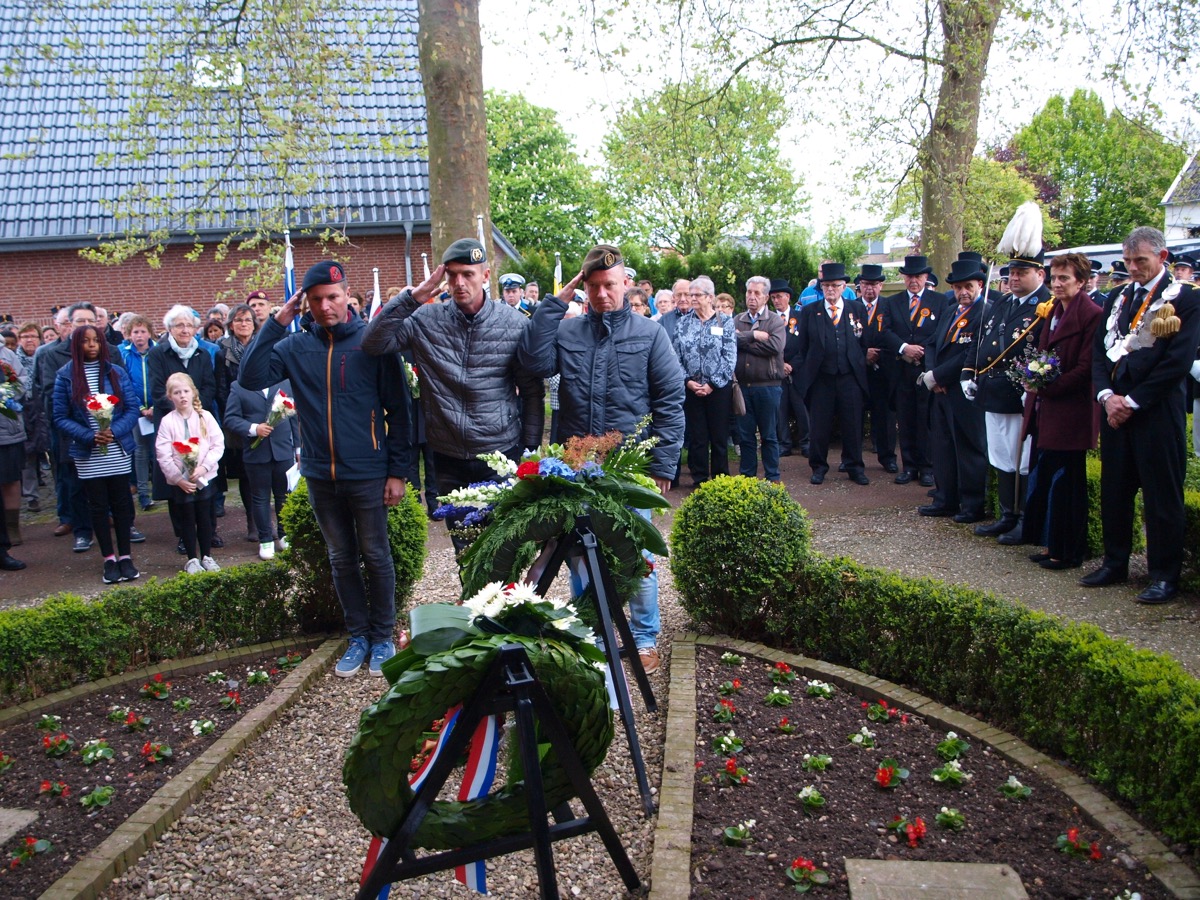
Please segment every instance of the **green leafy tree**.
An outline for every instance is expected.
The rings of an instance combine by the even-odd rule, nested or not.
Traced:
[[[736,78],[723,90],[704,78],[670,86],[633,104],[618,120],[603,144],[611,193],[627,200],[616,213],[625,233],[686,254],[707,250],[734,233],[766,234],[804,210],[798,203],[800,181],[779,158],[775,137],[789,116],[783,95],[747,78]]]
[[[850,276],[857,274],[856,262],[867,251],[867,243],[861,232],[853,232],[847,229],[844,220],[839,220],[828,227],[818,247],[820,259],[832,259],[845,265]]]
[[[1106,110],[1097,93],[1080,88],[1068,99],[1053,96],[1031,122],[1015,135],[1010,146],[1013,158],[1024,171],[1045,174],[1058,195],[1048,203],[1051,213],[1062,222],[1061,246],[1078,246],[1118,242],[1137,225],[1162,225],[1163,213],[1159,203],[1187,156],[1184,150],[1148,126]]]
[[[523,96],[494,91],[486,92],[489,183],[493,222],[523,254],[538,250],[551,254],[557,250],[565,256],[581,256],[598,239],[598,223],[608,196],[600,190],[589,168],[579,159],[572,142],[552,110],[529,103]]]

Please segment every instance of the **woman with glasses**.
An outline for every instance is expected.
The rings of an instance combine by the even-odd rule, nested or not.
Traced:
[[[167,338],[158,342],[147,356],[150,390],[154,409],[153,416],[157,432],[164,416],[176,408],[166,391],[167,380],[172,374],[181,373],[188,375],[194,384],[203,408],[211,411],[218,409],[216,379],[212,357],[202,347],[197,339],[198,320],[192,309],[183,305],[174,305],[163,318]],[[163,501],[171,500],[172,492],[159,467],[155,465],[153,476],[153,499]],[[172,520],[177,536],[182,536],[176,517],[173,513]],[[224,546],[219,538],[214,537],[213,546]]]
[[[737,355],[733,318],[715,309],[715,285],[706,275],[691,281],[690,296],[693,310],[679,319],[675,334],[674,343],[685,377],[684,413],[688,440],[688,463],[694,485],[699,485],[713,477],[729,474],[727,449],[730,435],[732,383]]]

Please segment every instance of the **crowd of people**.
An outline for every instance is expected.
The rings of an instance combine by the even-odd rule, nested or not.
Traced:
[[[941,290],[925,256],[907,256],[899,270],[905,290],[883,297],[884,270],[867,264],[851,279],[842,264],[828,259],[799,298],[787,280],[757,275],[746,280],[744,312],[704,274],[658,291],[625,265],[619,247],[601,244],[589,251],[578,274],[556,295],[512,272],[500,276],[501,299],[490,302],[487,248],[471,238],[455,241],[423,284],[391,292],[368,322],[369,301],[349,290],[344,265],[324,261],[307,271],[301,290],[276,307],[261,290],[231,309],[219,303],[205,315],[174,305],[159,322],[131,312],[110,323],[106,310],[81,301],[58,312],[53,330],[22,324],[0,355],[15,403],[0,421],[0,568],[19,571],[20,505],[34,509],[45,458],[54,473],[60,536],[72,535],[76,553],[100,544],[105,584],[136,579],[137,512],[165,500],[186,572],[216,571],[225,494],[236,480],[246,517],[246,537],[266,560],[287,543],[277,521],[294,466],[305,477],[352,639],[336,673],[351,676],[366,664],[373,675],[395,651],[394,571],[388,552],[386,511],[425,478],[425,503],[491,475],[479,454],[499,451],[513,459],[543,441],[545,400],[549,398],[551,441],[648,426],[656,441],[650,473],[664,493],[679,484],[685,446],[692,485],[729,473],[731,446],[741,475],[780,480],[780,456],[806,455],[813,486],[830,477],[834,439],[840,434],[838,469],[856,484],[869,485],[863,436],[885,474],[930,490],[919,515],[951,518],[1000,543],[1034,545],[1031,560],[1050,570],[1079,567],[1086,551],[1086,454],[1100,443],[1104,561],[1081,582],[1095,587],[1127,580],[1135,492],[1143,489],[1150,583],[1140,602],[1164,603],[1176,594],[1182,561],[1185,394],[1200,376],[1200,317],[1190,257],[1170,258],[1161,231],[1141,227],[1130,233],[1106,294],[1095,286],[1101,267],[1080,254],[1014,256],[1001,268],[998,292],[979,254],[960,253]],[[644,669],[658,668],[657,580],[653,568],[630,602],[631,626]],[[983,525],[991,471],[998,483],[999,515]]]

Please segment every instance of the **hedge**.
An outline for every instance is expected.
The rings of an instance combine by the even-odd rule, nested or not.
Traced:
[[[812,553],[788,576],[793,587],[766,597],[754,616],[724,628],[731,636],[759,641],[845,665],[906,685],[945,704],[970,710],[1054,756],[1069,759],[1106,789],[1133,803],[1154,824],[1174,839],[1200,846],[1200,766],[1195,765],[1200,744],[1200,683],[1169,656],[1138,650],[1091,625],[1065,622],[990,594],[929,579],[908,578],[839,558]],[[713,602],[711,584],[676,573],[685,608],[700,625]],[[731,555],[731,545],[714,534],[710,543],[692,548],[695,555]],[[1189,499],[1189,537],[1200,528],[1200,497]],[[677,516],[686,515],[695,495],[683,502]],[[676,570],[682,561],[674,549]]]
[[[117,587],[91,602],[72,594],[53,595],[34,608],[0,611],[0,703],[8,705],[91,680],[163,660],[278,639],[297,632],[298,626],[289,598],[291,579],[287,565],[279,561],[230,567],[219,572],[177,576],[164,581],[152,578],[139,587]]]

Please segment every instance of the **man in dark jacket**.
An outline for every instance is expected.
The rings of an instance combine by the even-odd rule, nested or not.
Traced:
[[[426,440],[432,446],[438,493],[444,495],[469,484],[496,477],[478,455],[498,451],[517,461],[523,449],[535,449],[542,443],[544,382],[517,363],[517,348],[530,320],[511,304],[486,302],[483,289],[490,276],[485,247],[474,239],[460,239],[446,248],[441,265],[418,287],[404,291],[387,303],[366,329],[362,350],[373,356],[412,351],[421,387],[419,401],[424,412]],[[448,281],[452,303],[430,303],[444,278]]]
[[[652,451],[650,474],[665,495],[675,474],[683,438],[684,374],[666,331],[650,319],[632,314],[624,296],[624,262],[618,247],[599,245],[588,252],[581,271],[557,297],[549,297],[539,304],[519,348],[519,363],[537,377],[547,378],[560,373],[560,438],[603,434],[614,429],[630,436],[644,417],[650,416],[649,434],[659,439]],[[657,574],[653,570],[636,596],[629,598],[631,629],[645,671],[655,671],[660,663],[656,643],[660,626],[657,598]],[[563,321],[568,301],[580,281],[585,282],[589,305],[588,315]]]
[[[734,317],[737,347],[736,375],[745,401],[746,413],[738,419],[740,451],[739,474],[756,478],[758,471],[758,438],[761,434],[763,470],[764,478],[774,482],[780,482],[777,420],[784,374],[784,358],[786,323],[767,305],[771,282],[763,276],[753,276],[746,281],[746,311]]]
[[[770,299],[772,306],[785,323],[784,372],[779,410],[777,428],[781,456],[791,456],[794,444],[802,455],[807,455],[809,440],[809,419],[802,395],[798,389],[798,375],[795,371],[801,365],[798,318],[792,307],[795,297],[787,279],[773,279],[770,284]],[[795,431],[791,428],[795,421]]]
[[[327,543],[334,583],[352,639],[334,671],[344,678],[356,674],[369,654],[369,674],[382,676],[381,665],[395,653],[395,572],[387,535],[387,507],[398,504],[406,491],[403,476],[411,462],[404,375],[397,356],[371,357],[360,351],[366,326],[360,317],[349,315],[345,271],[340,263],[322,262],[307,270],[301,290],[289,300],[274,318],[266,321],[243,356],[238,381],[248,390],[261,390],[291,379],[303,441],[300,463],[316,520]],[[313,318],[307,329],[289,334],[288,328],[306,297]],[[360,555],[370,578],[369,597],[360,568]]]

